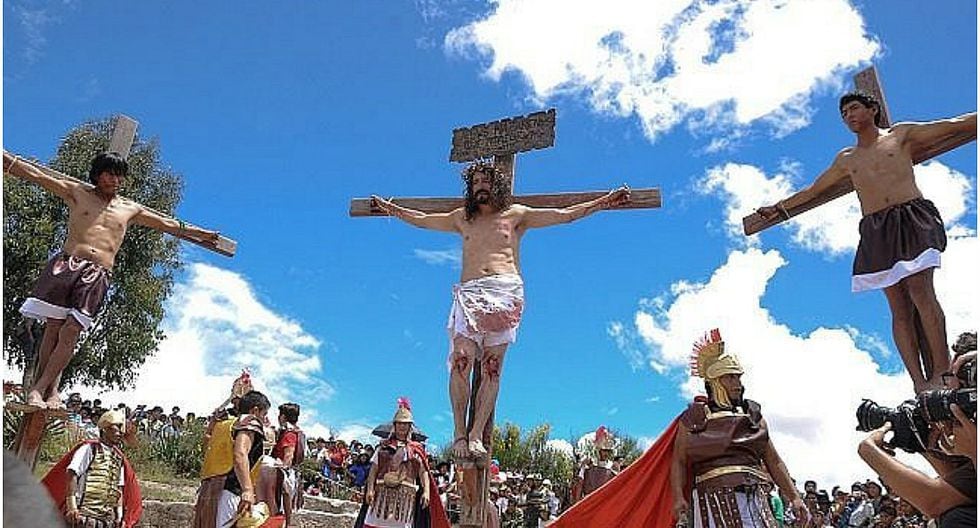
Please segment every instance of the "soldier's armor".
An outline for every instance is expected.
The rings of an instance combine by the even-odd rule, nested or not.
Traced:
[[[379,446],[377,478],[374,485],[375,496],[369,512],[378,519],[392,520],[410,525],[414,520],[416,495],[420,487],[419,483],[421,466],[419,462],[413,457],[405,444],[399,443],[396,448],[391,445]]]
[[[610,468],[607,468],[597,464],[585,469],[582,480],[582,495],[586,496],[591,493],[616,476],[617,473]]]
[[[113,449],[106,449],[100,444],[92,445],[93,455],[91,463],[85,474],[85,483],[81,500],[79,506],[79,511],[83,516],[94,518],[112,523],[117,521],[117,507],[120,501],[121,491],[119,484],[119,477],[123,463],[122,457]]]
[[[686,455],[690,466],[697,506],[693,514],[698,517],[695,526],[717,528],[743,528],[742,513],[735,493],[744,494],[742,500],[752,501],[752,515],[756,526],[776,527],[768,501],[769,492],[772,488],[772,480],[764,464],[764,458],[769,442],[768,431],[758,403],[746,399],[745,410],[727,410],[711,411],[704,402],[694,402],[681,417],[681,425],[688,430]]]

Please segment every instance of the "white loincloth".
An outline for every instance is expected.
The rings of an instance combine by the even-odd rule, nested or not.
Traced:
[[[498,274],[471,280],[455,285],[453,289],[453,303],[447,326],[451,342],[458,335],[471,339],[481,347],[494,346],[514,342],[524,307],[524,292],[522,278],[517,274]]]

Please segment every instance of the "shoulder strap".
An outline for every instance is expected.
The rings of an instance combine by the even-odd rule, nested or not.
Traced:
[[[690,433],[699,433],[705,430],[707,423],[707,417],[708,411],[706,403],[694,400],[682,414],[680,418],[681,425],[685,427]]]

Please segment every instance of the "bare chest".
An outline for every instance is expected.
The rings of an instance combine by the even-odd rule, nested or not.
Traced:
[[[897,136],[893,135],[881,139],[872,147],[854,148],[844,159],[844,166],[852,182],[859,192],[883,192],[892,187],[912,180],[913,176],[911,158]]]
[[[130,221],[138,211],[134,205],[125,200],[117,198],[108,202],[95,196],[83,195],[75,203],[70,212],[70,222],[73,227],[84,230],[101,229],[117,232],[123,232]]]
[[[516,217],[508,215],[498,215],[490,217],[477,218],[470,222],[464,222],[461,232],[464,243],[464,249],[468,246],[491,247],[513,247],[519,241],[518,221]]]

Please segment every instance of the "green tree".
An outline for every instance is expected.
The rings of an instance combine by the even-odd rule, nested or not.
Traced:
[[[549,423],[541,424],[523,432],[518,425],[506,422],[502,428],[495,425],[493,432],[493,444],[492,457],[497,460],[503,471],[516,472],[524,474],[539,473],[545,478],[551,480],[557,490],[567,490],[573,475],[574,463],[573,458],[560,450],[548,445],[551,429]],[[451,444],[447,444],[442,451],[442,458],[451,460]]]
[[[171,291],[176,270],[181,266],[177,239],[134,225],[129,229],[116,259],[106,303],[90,330],[81,337],[75,355],[62,376],[62,385],[77,383],[108,388],[125,388],[132,384],[137,370],[155,350],[164,336],[158,327],[164,315],[163,302]],[[61,200],[35,185],[4,175],[3,277],[4,350],[8,363],[23,368],[26,349],[17,335],[23,335],[23,319],[17,310],[28,295],[50,254],[63,244],[67,230],[67,208]],[[182,180],[178,174],[161,165],[159,142],[136,140],[129,158],[130,170],[121,190],[122,195],[167,214],[172,214],[181,198]],[[94,156],[108,149],[113,120],[108,118],[83,124],[68,132],[48,166],[87,181],[90,162]]]

